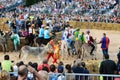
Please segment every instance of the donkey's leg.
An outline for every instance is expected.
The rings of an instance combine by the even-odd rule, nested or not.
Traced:
[[[5,54],[5,44],[1,44],[2,46],[3,51]]]
[[[37,56],[40,63],[42,63],[43,59],[43,52],[42,54],[38,54],[38,56]]]
[[[7,44],[5,44],[5,51],[9,52],[7,51],[9,51],[8,48]]]
[[[61,49],[61,57],[63,60],[64,52],[64,44],[62,40]]]
[[[27,59],[28,55],[27,51],[26,53],[21,52],[23,53],[23,56],[22,61],[25,61]]]

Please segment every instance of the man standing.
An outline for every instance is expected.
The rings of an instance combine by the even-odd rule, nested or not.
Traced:
[[[106,37],[106,33],[103,33],[103,37],[100,42],[101,43],[101,47],[102,49],[103,55],[108,54],[108,48],[110,41],[108,37]]]
[[[116,64],[113,60],[109,60],[109,55],[107,54],[104,55],[105,60],[101,62],[99,71],[101,75],[102,74],[115,74],[117,72],[117,68]],[[113,78],[111,77],[107,77],[105,76],[104,75],[103,80],[113,80]]]
[[[38,73],[34,68],[30,66],[26,67],[25,65],[21,65],[18,69],[18,79],[16,80],[27,80],[25,79],[29,80],[27,79],[28,73],[29,72],[33,74],[36,79],[37,77],[37,80],[45,80],[42,76],[38,74]]]
[[[9,59],[9,55],[5,55],[4,57],[4,61],[2,63],[2,70],[6,70],[8,72],[12,72],[13,70],[12,63]]]

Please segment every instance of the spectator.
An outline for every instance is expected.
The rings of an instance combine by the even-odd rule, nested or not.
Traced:
[[[12,72],[13,71],[13,67],[12,63],[9,58],[9,55],[5,55],[4,57],[4,61],[2,63],[2,70],[6,70],[8,72]]]
[[[63,62],[59,62],[58,67],[58,73],[60,73],[58,76],[57,80],[65,80],[65,75],[63,74],[64,72],[64,67]],[[61,75],[61,73],[62,73],[62,74]]]
[[[18,77],[17,76],[17,74],[16,74],[18,71],[18,67],[19,63],[16,63],[13,67],[14,76]]]
[[[78,73],[79,74],[84,72],[84,68],[82,67],[81,66],[81,62],[77,61],[76,62],[76,66],[75,64],[73,69],[72,67],[72,69],[74,73]],[[82,80],[82,76],[80,76],[76,75],[75,78],[76,76],[76,80]]]
[[[89,71],[86,67],[86,66],[85,62],[82,62],[81,65],[84,69],[83,73],[85,74],[89,74]],[[86,76],[82,78],[85,78],[85,80],[88,80],[88,76]]]
[[[38,71],[40,71],[44,68],[42,67],[47,67],[48,69],[48,73],[50,71],[50,67],[47,60],[45,59],[44,59],[42,64],[38,65]]]
[[[0,61],[0,73],[2,70],[2,66]]]
[[[18,80],[23,80],[27,79],[28,71],[29,71],[34,74],[35,77],[39,80],[45,80],[42,76],[38,74],[38,73],[35,69],[30,66],[26,67],[27,66],[23,65],[19,67],[18,72]]]
[[[51,39],[50,35],[49,26],[47,26],[45,27],[44,36],[44,44],[47,45],[47,44],[50,40]]]
[[[50,73],[49,80],[56,80],[58,75],[53,73],[56,73],[56,67],[53,63],[51,66],[50,64],[50,70],[49,75]]]
[[[62,61],[60,61],[58,65],[58,70],[57,68],[58,72],[59,73],[63,73],[64,71],[64,65]]]
[[[66,76],[66,80],[75,80],[75,77],[73,72],[72,71],[71,66],[72,65],[68,64],[64,67],[66,68],[66,73],[69,73],[73,75],[70,75]]]
[[[119,51],[117,55],[117,58],[118,58],[118,62],[117,62],[117,70],[118,70],[118,74],[120,74],[120,50]],[[119,48],[120,49],[120,48]]]
[[[109,59],[109,55],[107,54],[104,55],[105,60],[101,62],[99,71],[101,75],[102,74],[116,74],[117,68],[116,63],[112,60]],[[114,78],[110,77],[103,77],[103,80],[108,80],[106,79],[111,80]]]
[[[43,70],[41,71],[39,71],[38,74],[42,76],[44,79],[45,80],[49,80],[49,75],[47,71]]]
[[[6,70],[2,70],[0,74],[0,80],[10,80],[10,75]]]

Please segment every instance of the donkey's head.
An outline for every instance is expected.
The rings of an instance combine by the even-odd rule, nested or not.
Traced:
[[[6,38],[10,38],[13,32],[11,31],[7,31],[9,32],[5,32],[3,37]]]

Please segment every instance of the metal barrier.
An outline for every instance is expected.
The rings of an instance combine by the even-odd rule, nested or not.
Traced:
[[[57,80],[57,79],[60,80],[120,80],[120,75],[108,74],[82,74],[68,73],[53,73],[49,74],[48,78],[49,76],[48,80]],[[17,75],[19,74],[16,72],[10,72],[10,74]],[[31,77],[30,75],[29,78],[31,78],[30,80],[32,80],[32,75]],[[31,75],[31,73],[28,74]],[[55,79],[53,79],[53,78],[54,78]],[[59,78],[60,79],[58,79],[58,78]]]
[[[58,78],[59,76],[64,75],[62,77],[60,77],[61,78],[61,80],[74,80],[73,77],[75,77],[75,80],[116,80],[117,79],[118,80],[119,77],[119,80],[120,80],[120,75],[112,75],[113,74],[109,75],[109,74],[74,74],[74,73],[71,74],[71,73],[65,73],[65,74],[56,74],[56,75],[58,75]],[[55,74],[49,74],[51,76],[52,75],[54,76]],[[49,78],[49,80],[52,80]],[[64,76],[64,77],[63,77]],[[72,77],[72,78],[71,78]]]

